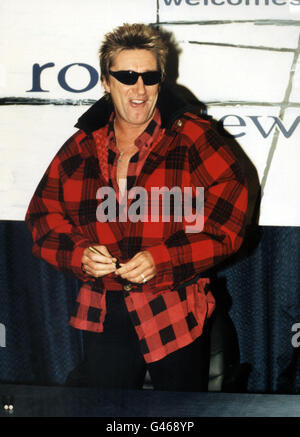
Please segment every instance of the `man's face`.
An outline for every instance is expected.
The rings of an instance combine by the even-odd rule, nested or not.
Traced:
[[[117,79],[110,75],[109,81],[103,80],[103,85],[106,91],[111,94],[116,114],[116,120],[126,124],[130,127],[145,127],[153,117],[158,96],[159,84],[147,86],[144,85],[141,75],[134,85],[126,85],[118,81]],[[155,56],[149,50],[139,49],[133,49],[131,50],[124,50],[117,54],[111,67],[111,71],[130,70],[137,72],[143,72],[157,70],[157,62]]]

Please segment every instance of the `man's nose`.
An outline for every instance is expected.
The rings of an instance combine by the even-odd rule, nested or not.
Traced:
[[[139,77],[135,85],[136,89],[138,94],[144,94],[146,90],[145,87],[142,77],[143,76],[139,76]]]

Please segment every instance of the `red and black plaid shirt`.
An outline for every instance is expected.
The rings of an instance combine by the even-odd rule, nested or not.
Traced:
[[[183,285],[198,274],[202,274],[239,249],[242,242],[247,204],[247,190],[243,174],[239,165],[224,139],[213,130],[209,121],[203,120],[192,114],[187,113],[173,123],[171,129],[161,129],[159,111],[145,131],[137,140],[139,151],[131,160],[128,170],[127,189],[137,186],[145,188],[150,195],[152,187],[181,187],[205,187],[204,226],[202,232],[190,233],[185,232],[186,221],[160,220],[101,222],[97,221],[96,212],[101,200],[97,199],[97,190],[108,185],[116,188],[116,161],[118,157],[111,123],[89,135],[80,130],[67,141],[50,164],[31,201],[26,217],[34,241],[33,252],[63,272],[74,274],[84,282],[78,295],[74,315],[70,321],[71,325],[79,329],[102,332],[106,309],[106,291],[123,289],[119,279],[113,274],[97,279],[91,278],[81,270],[81,261],[84,249],[90,245],[100,244],[106,245],[110,253],[121,262],[126,262],[140,250],[149,250],[154,260],[157,272],[156,276],[145,284],[134,285],[131,291],[124,291],[126,305],[137,333],[146,362],[153,362],[187,345],[201,335],[205,319],[211,315],[214,307],[214,299],[209,286],[209,278],[202,277],[189,285]]]

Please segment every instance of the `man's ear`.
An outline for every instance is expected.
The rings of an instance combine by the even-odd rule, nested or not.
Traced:
[[[102,84],[106,93],[110,93],[110,87],[108,82],[105,77],[104,75],[101,79],[102,80]]]

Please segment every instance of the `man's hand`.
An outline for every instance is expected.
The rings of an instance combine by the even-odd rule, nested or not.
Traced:
[[[116,268],[116,258],[112,257],[105,245],[97,245],[92,247],[97,250],[95,252],[88,248],[84,250],[82,260],[82,268],[87,274],[96,278],[104,276],[110,273],[115,272]]]
[[[125,279],[133,283],[144,283],[148,281],[153,278],[156,274],[156,268],[151,254],[147,251],[143,251],[137,253],[131,260],[124,264],[121,264],[121,268],[117,269],[115,273]]]

